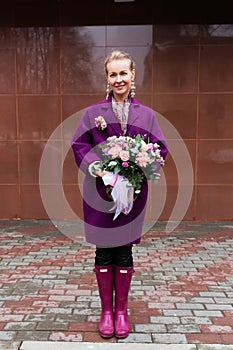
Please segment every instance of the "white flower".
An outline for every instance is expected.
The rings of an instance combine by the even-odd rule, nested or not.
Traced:
[[[142,140],[140,141],[141,145],[141,150],[142,152],[146,152],[148,150],[148,146],[144,140]]]
[[[107,126],[107,124],[105,120],[102,116],[99,116],[95,118],[95,126],[96,126],[98,130],[104,130]]]
[[[110,161],[108,165],[108,166],[112,167],[110,166],[116,166],[117,164],[117,162],[115,161]]]

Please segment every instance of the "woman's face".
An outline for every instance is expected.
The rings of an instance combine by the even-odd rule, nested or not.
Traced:
[[[134,79],[135,75],[135,70],[131,70],[130,67],[130,60],[126,59],[123,59],[119,60],[114,60],[108,63],[107,66],[107,80],[114,95],[117,101],[123,101],[128,95],[131,87],[131,83]]]

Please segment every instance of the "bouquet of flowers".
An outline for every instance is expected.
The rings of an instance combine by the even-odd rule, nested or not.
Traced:
[[[103,159],[101,163],[101,168],[110,172],[121,175],[129,180],[129,186],[134,186],[134,193],[136,194],[140,193],[142,182],[149,178],[156,184],[160,176],[157,169],[164,165],[164,160],[160,153],[160,146],[156,143],[146,142],[143,136],[139,134],[134,138],[127,136],[114,136],[108,137],[105,143],[100,145],[103,155]]]

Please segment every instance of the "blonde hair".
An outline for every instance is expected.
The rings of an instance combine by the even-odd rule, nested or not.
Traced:
[[[135,63],[132,58],[131,55],[124,51],[120,50],[113,50],[112,52],[108,54],[106,58],[104,63],[106,75],[108,72],[107,67],[108,63],[109,63],[115,60],[119,60],[128,59],[130,62],[130,69],[133,70],[135,69]]]

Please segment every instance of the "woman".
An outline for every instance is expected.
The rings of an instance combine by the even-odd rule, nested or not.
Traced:
[[[127,312],[129,291],[133,272],[133,257],[132,250],[133,244],[139,244],[140,242],[145,214],[148,189],[147,180],[142,185],[141,191],[131,204],[130,209],[121,211],[115,219],[113,211],[112,213],[113,202],[107,191],[109,183],[114,188],[114,183],[108,182],[109,173],[100,166],[102,154],[99,145],[105,143],[108,137],[125,135],[133,137],[139,134],[143,136],[151,142],[159,144],[162,156],[164,160],[168,152],[166,142],[153,110],[141,104],[134,98],[135,92],[135,65],[131,56],[123,51],[115,50],[108,55],[105,61],[105,68],[107,83],[107,95],[106,99],[87,108],[76,130],[72,140],[72,147],[77,166],[86,174],[83,186],[83,206],[86,241],[96,245],[94,271],[96,275],[102,309],[99,331],[102,337],[109,338],[114,335],[118,338],[124,338],[128,336],[130,329]],[[115,290],[115,302],[113,302],[113,294]],[[128,187],[124,187],[125,191],[128,191]],[[113,312],[113,303],[115,307]]]

